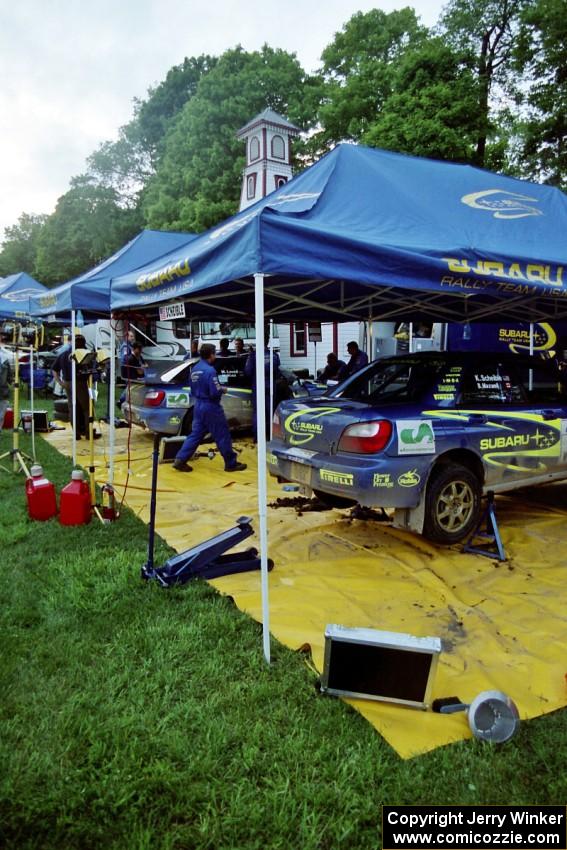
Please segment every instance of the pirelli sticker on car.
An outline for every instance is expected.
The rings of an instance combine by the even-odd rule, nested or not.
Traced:
[[[399,455],[435,454],[435,434],[432,420],[408,420],[397,420],[398,450]]]
[[[190,403],[189,398],[189,393],[185,392],[179,393],[168,393],[166,399],[166,407],[171,408],[186,407],[188,408]]]
[[[354,475],[351,473],[344,473],[332,470],[320,469],[319,474],[322,481],[335,484],[352,487],[354,484]]]
[[[391,477],[390,473],[376,473],[373,477],[373,487],[378,488],[393,488],[394,484]]]

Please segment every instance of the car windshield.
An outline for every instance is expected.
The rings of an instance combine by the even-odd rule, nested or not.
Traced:
[[[366,369],[355,375],[347,382],[340,385],[330,392],[329,396],[368,403],[385,402],[408,402],[420,400],[428,393],[440,371],[448,365],[445,358],[425,359],[418,355],[401,358],[391,358],[373,363]]]

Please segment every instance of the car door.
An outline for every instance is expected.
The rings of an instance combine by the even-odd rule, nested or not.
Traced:
[[[557,466],[558,432],[553,423],[547,424],[540,413],[536,413],[528,399],[513,357],[501,358],[496,354],[492,356],[482,356],[465,363],[458,403],[466,446],[481,455],[485,472],[485,484],[487,488],[522,484],[541,476]]]
[[[565,381],[567,375],[559,371],[554,361],[549,361],[538,358],[518,358],[517,370],[523,386],[527,401],[526,409],[528,414],[540,420],[545,433],[537,439],[543,457],[547,458],[550,471],[567,471],[567,393]]]

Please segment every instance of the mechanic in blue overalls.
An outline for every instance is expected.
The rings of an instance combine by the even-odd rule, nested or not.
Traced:
[[[236,454],[233,449],[230,433],[221,401],[222,396],[227,390],[220,385],[217,373],[213,365],[216,358],[214,345],[205,343],[200,348],[200,360],[191,370],[191,394],[195,402],[192,429],[176,456],[173,466],[176,471],[191,472],[193,468],[187,464],[206,435],[211,434],[225,463],[225,471],[233,472],[247,469],[246,464],[238,462]]]

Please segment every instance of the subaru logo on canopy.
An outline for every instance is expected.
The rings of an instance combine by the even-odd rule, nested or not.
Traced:
[[[461,197],[461,202],[473,208],[491,212],[494,218],[503,219],[513,219],[543,215],[541,210],[530,205],[538,203],[536,198],[520,194],[497,189],[491,189],[468,194]]]
[[[18,291],[13,292],[9,292],[0,295],[0,297],[6,300],[13,302],[20,302],[25,301],[32,297],[37,295],[41,290],[31,288],[27,289],[22,289]]]

